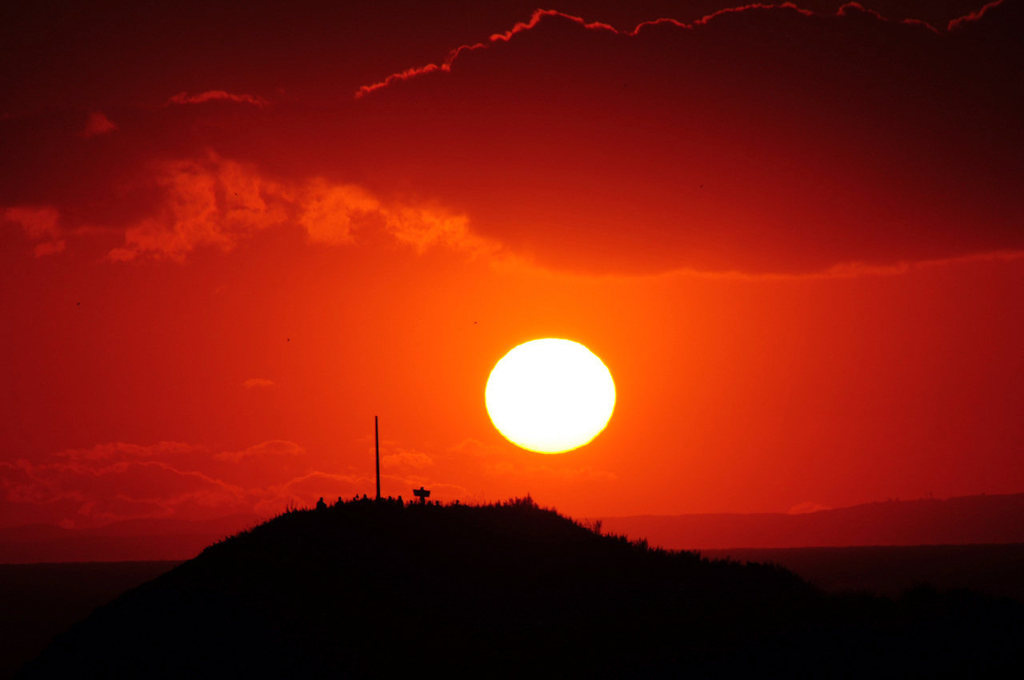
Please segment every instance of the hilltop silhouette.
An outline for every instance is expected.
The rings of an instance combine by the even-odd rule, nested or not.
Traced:
[[[58,638],[42,656],[24,669],[23,677],[304,677],[455,673],[477,676],[622,676],[657,673],[722,677],[760,675],[870,677],[1001,674],[1021,669],[1024,606],[965,592],[914,591],[899,599],[826,595],[778,566],[704,560],[696,553],[651,550],[645,543],[602,534],[524,499],[486,506],[419,504],[367,500],[333,504],[320,510],[294,510],[204,550],[198,557],[119,597]]]

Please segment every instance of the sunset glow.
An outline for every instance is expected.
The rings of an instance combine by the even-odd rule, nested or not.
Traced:
[[[120,523],[180,521],[239,527],[293,507],[376,492],[372,416],[381,416],[381,493],[406,497],[422,485],[435,501],[490,502],[530,493],[539,503],[578,517],[785,512],[879,501],[1024,492],[1024,204],[1021,194],[1024,147],[1024,0],[734,2],[728,0],[617,2],[437,2],[264,4],[83,2],[4,4],[0,26],[7,66],[0,111],[0,529],[44,525],[76,533]],[[611,372],[570,377],[539,393],[524,385],[484,393],[497,361],[520,343],[539,338],[577,339],[597,354]],[[557,362],[537,371],[544,380],[567,368]]]

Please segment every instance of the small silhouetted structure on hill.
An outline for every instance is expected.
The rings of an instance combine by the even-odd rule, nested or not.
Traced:
[[[420,504],[425,504],[427,499],[430,495],[430,490],[426,490],[422,485],[419,489],[414,489],[413,492],[414,495],[419,498]]]
[[[325,510],[327,507],[323,497],[321,496],[318,501],[316,505],[316,509],[319,510]]]

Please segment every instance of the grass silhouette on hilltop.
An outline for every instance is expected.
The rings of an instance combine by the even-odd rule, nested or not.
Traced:
[[[535,675],[614,676],[659,672],[707,675],[933,675],[949,672],[1004,672],[1020,664],[1020,644],[1024,637],[1024,606],[963,592],[943,593],[922,589],[895,600],[864,595],[828,596],[779,566],[703,560],[697,553],[658,550],[618,536],[608,536],[534,504],[529,497],[483,507],[357,500],[315,510],[291,510],[257,527],[207,548],[201,555],[110,603],[62,636],[24,672],[26,677],[298,677],[387,675],[432,671],[491,676]]]

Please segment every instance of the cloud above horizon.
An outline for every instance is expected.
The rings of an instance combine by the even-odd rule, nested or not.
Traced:
[[[470,233],[466,218],[431,204],[415,205],[384,201],[358,185],[332,182],[320,177],[294,182],[267,178],[257,167],[208,153],[198,158],[159,162],[153,165],[151,180],[156,196],[149,215],[125,228],[123,245],[110,249],[108,258],[121,263],[146,258],[182,261],[196,248],[212,247],[226,252],[261,231],[293,225],[300,227],[311,243],[339,246],[354,243],[359,230],[377,229],[421,253],[435,244],[472,253],[493,251],[495,246]]]
[[[238,450],[218,451],[205,446],[176,441],[161,441],[150,444],[108,442],[85,448],[64,450],[40,460],[0,460],[0,503],[6,509],[0,527],[35,521],[63,526],[92,527],[129,519],[160,518],[195,520],[238,514],[274,515],[289,507],[311,507],[319,497],[349,499],[373,490],[372,473],[325,467],[323,459],[313,459],[300,444],[285,440],[269,440]],[[435,458],[425,453],[401,448],[381,458],[385,487],[409,489],[423,485],[433,489],[437,498],[467,498],[466,488],[431,473]]]
[[[361,477],[312,469],[303,448],[291,441],[271,440],[237,451],[213,452],[206,447],[180,442],[159,442],[148,445],[119,442],[100,444],[90,448],[62,451],[43,461],[20,459],[0,462],[0,501],[6,507],[4,525],[28,519],[72,526],[95,526],[127,519],[152,518],[200,519],[233,514],[270,514],[282,511],[288,505],[308,505],[325,491],[352,494],[369,486]],[[317,488],[310,480],[327,480],[331,483]]]
[[[465,212],[474,231],[552,267],[595,272],[651,272],[679,269],[757,273],[811,273],[853,263],[880,265],[1024,249],[1024,213],[1016,197],[1021,149],[1021,54],[1014,37],[1022,26],[1021,2],[996,2],[939,30],[921,21],[891,21],[852,2],[833,14],[818,14],[791,6],[753,5],[719,12],[693,24],[659,18],[626,31],[548,10],[482,42],[455,48],[444,61],[404,70],[356,90],[366,120],[387,120],[389,133],[365,144],[377,161],[373,190],[397,181]]]
[[[117,130],[117,125],[110,120],[103,112],[92,112],[89,115],[84,128],[81,133],[83,137],[88,138],[110,133]]]
[[[110,261],[185,260],[199,248],[228,252],[272,229],[300,229],[311,246],[362,246],[373,229],[421,253],[436,246],[487,257],[517,257],[550,269],[595,274],[653,274],[676,270],[752,275],[891,270],[909,263],[1024,251],[1024,209],[1017,197],[1021,151],[1021,0],[997,0],[953,20],[930,24],[847,3],[834,11],[812,11],[787,3],[741,5],[684,21],[664,15],[622,27],[556,9],[540,10],[476,41],[453,46],[445,57],[356,82],[320,80],[319,90],[338,89],[340,101],[325,110],[310,107],[284,87],[302,75],[281,67],[278,86],[183,87],[172,83],[153,104],[92,107],[83,132],[82,110],[0,118],[0,134],[11,141],[8,165],[0,176],[0,204],[15,210],[53,210],[55,215],[12,213],[38,256],[75,250],[77,239],[121,233],[124,241],[106,248]],[[218,82],[215,60],[205,81]],[[274,104],[253,92],[275,92]]]
[[[0,210],[0,223],[14,225],[21,229],[27,238],[35,243],[33,250],[36,257],[56,254],[64,251],[66,247],[66,241],[63,237],[60,227],[60,212],[52,206],[12,206]]]
[[[202,104],[212,102],[223,102],[247,104],[259,107],[263,107],[268,104],[267,100],[256,95],[231,93],[224,90],[210,90],[194,94],[190,94],[186,92],[179,92],[168,99],[167,105],[173,105]]]

